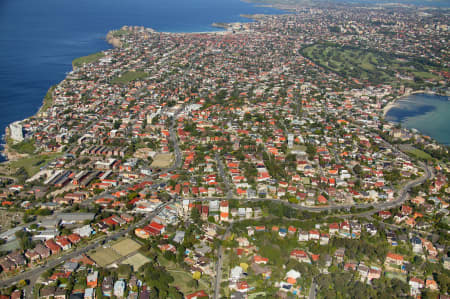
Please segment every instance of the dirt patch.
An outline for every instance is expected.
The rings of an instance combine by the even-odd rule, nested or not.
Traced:
[[[156,168],[166,168],[170,166],[174,161],[174,159],[173,154],[160,154],[156,155],[151,165],[151,167]]]

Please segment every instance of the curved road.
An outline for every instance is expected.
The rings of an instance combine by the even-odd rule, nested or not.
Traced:
[[[110,241],[121,237],[125,235],[131,231],[135,228],[144,224],[150,221],[168,204],[164,203],[140,221],[126,228],[107,236],[107,237],[96,240],[92,243],[86,246],[67,253],[62,255],[56,259],[48,261],[47,264],[19,274],[9,279],[3,280],[0,281],[0,288],[6,287],[13,284],[17,283],[21,280],[25,280],[36,281],[37,279],[43,272],[71,259],[87,252],[101,245]]]

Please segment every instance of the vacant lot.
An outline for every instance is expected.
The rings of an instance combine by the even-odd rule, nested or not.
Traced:
[[[122,264],[127,264],[132,266],[134,271],[136,271],[145,264],[149,262],[151,260],[148,258],[140,253],[136,253],[122,262]]]
[[[103,248],[103,247],[98,249],[94,252],[89,253],[89,256],[101,267],[105,267],[111,264],[121,258],[121,255],[119,254],[111,248]]]
[[[135,241],[127,238],[120,241],[111,246],[112,249],[122,256],[126,256],[140,249],[141,245]]]
[[[159,154],[157,155],[156,155],[151,165],[151,167],[158,168],[166,168],[170,166],[173,162],[173,154]]]

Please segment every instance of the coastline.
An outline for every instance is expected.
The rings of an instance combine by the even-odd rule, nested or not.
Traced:
[[[5,129],[4,133],[1,137],[0,148],[0,164],[3,165],[9,162],[18,160],[30,156],[27,154],[21,154],[13,150],[9,145],[7,141],[8,137],[10,136],[9,131],[9,123]],[[130,29],[139,28],[145,28],[141,26],[132,26],[126,25],[119,29],[115,29],[108,31],[105,37],[105,41],[113,47],[105,49],[100,52],[106,51],[112,48],[119,48],[123,46],[119,38],[113,36],[114,32],[121,30],[125,30],[130,31]],[[20,122],[43,113],[50,107],[53,105],[53,101],[52,97],[50,102],[48,96],[61,82],[67,79],[67,75],[63,80],[54,85],[50,86],[47,93],[42,100],[41,106],[39,108],[35,113],[21,120],[17,120]],[[145,29],[151,29],[155,33],[178,34],[226,34],[230,32],[230,28],[223,26],[225,27],[214,26],[215,23],[211,24],[212,27],[221,28],[222,30],[213,31],[185,32],[159,32],[155,30],[150,28]],[[71,72],[77,68],[72,64]],[[225,26],[231,23],[224,23]],[[72,62],[76,59],[76,57]]]
[[[415,94],[425,94],[441,96],[448,96],[448,94],[445,94],[432,91],[421,90],[418,90],[414,91],[409,91],[402,95],[394,99],[381,109],[383,109],[383,117],[384,119],[387,113],[388,113],[390,109],[395,107],[395,104],[397,101]]]
[[[417,132],[421,135],[431,139],[438,144],[448,147],[450,145],[449,132],[448,112],[450,107],[449,99],[450,95],[449,91],[443,91],[439,92],[431,91],[418,90],[409,92],[393,100],[383,108],[383,116],[384,122],[397,125],[400,124],[402,128],[412,132]],[[386,119],[387,115],[392,108],[396,108],[395,112]],[[397,104],[397,100],[402,102]]]

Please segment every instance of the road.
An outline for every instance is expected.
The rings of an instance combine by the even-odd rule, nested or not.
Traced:
[[[429,165],[419,162],[425,173],[422,177],[418,178],[407,183],[400,189],[396,200],[385,202],[363,204],[333,205],[317,207],[309,207],[287,202],[272,198],[257,198],[245,199],[235,198],[242,201],[257,201],[266,200],[281,203],[295,209],[312,212],[316,212],[342,210],[353,208],[369,208],[372,210],[356,214],[359,216],[369,216],[382,210],[389,209],[400,205],[408,199],[408,191],[413,187],[421,184],[434,176],[432,168]],[[97,240],[86,246],[64,254],[56,259],[48,261],[46,265],[19,274],[12,278],[0,281],[0,287],[6,287],[16,283],[23,279],[29,280],[33,284],[43,272],[82,254],[86,253],[102,244],[121,237],[125,235],[135,228],[149,221],[161,211],[167,203],[161,205],[153,212],[137,223],[103,238]],[[175,156],[175,163],[170,167],[161,172],[144,179],[152,179],[161,174],[180,169],[182,165],[182,154],[178,142],[176,131],[176,121],[177,117],[184,108],[180,108],[175,114],[171,121],[169,129],[169,138],[173,145]],[[218,251],[218,259],[216,263],[216,273],[214,285],[214,298],[219,298],[222,275],[223,258],[224,250],[220,244]],[[220,176],[222,177],[227,189],[227,199],[233,199],[233,192],[226,172],[218,154],[215,156]],[[90,204],[95,199],[111,193],[115,190],[122,190],[130,185],[122,185],[112,190],[106,191],[86,202],[86,204]],[[398,149],[385,141],[385,145],[389,147],[397,154],[402,157],[408,157]],[[311,287],[309,298],[315,299],[315,285],[313,280]],[[230,231],[232,224],[230,224],[221,239],[224,240]],[[191,200],[211,200],[219,198],[194,198]],[[348,216],[354,215],[350,213]]]
[[[73,258],[86,253],[91,250],[102,245],[102,244],[122,237],[137,227],[141,226],[150,221],[169,203],[165,203],[160,205],[159,205],[157,209],[148,215],[140,221],[126,228],[100,239],[96,240],[92,243],[86,246],[64,254],[57,258],[49,261],[43,266],[21,273],[9,279],[4,280],[0,281],[0,288],[6,287],[16,283],[23,279],[31,282],[36,281],[39,276],[44,272],[49,269],[51,269]]]
[[[226,197],[230,199],[231,198],[233,197],[233,189],[231,186],[230,179],[229,181],[229,176],[226,174],[225,169],[219,155],[216,152],[215,157],[215,158],[218,168],[219,174],[223,181],[225,185],[226,189]]]
[[[182,154],[179,145],[177,135],[175,131],[176,123],[176,119],[179,114],[183,109],[182,107],[175,112],[174,116],[171,120],[169,128],[169,138],[172,143],[174,147],[175,156],[175,160],[174,164],[170,167],[165,169],[160,172],[155,173],[149,176],[143,178],[142,181],[146,181],[153,180],[163,174],[166,174],[172,171],[180,169],[182,165]],[[112,189],[107,190],[89,199],[82,202],[81,205],[86,206],[90,206],[95,200],[106,197],[112,197],[112,194],[118,191],[124,190],[132,186],[129,184],[124,184],[116,187]],[[149,187],[151,188],[155,188],[157,184],[155,184]]]
[[[220,243],[218,250],[218,259],[216,263],[216,274],[214,284],[214,299],[218,299],[220,295],[220,286],[222,279],[222,272],[223,260],[224,250],[221,244]],[[222,235],[221,240],[222,242],[229,234],[233,224],[231,223],[227,228],[224,234]]]
[[[30,285],[27,288],[27,293],[31,294],[31,289],[34,284],[42,273],[49,269],[53,268],[62,263],[87,252],[112,240],[122,237],[134,229],[147,223],[161,211],[168,203],[164,203],[140,221],[132,225],[127,228],[114,233],[104,238],[98,239],[86,246],[67,253],[55,259],[48,261],[45,265],[19,274],[9,279],[3,280],[0,281],[0,289],[16,283],[23,279],[30,281]],[[170,135],[169,137],[174,147],[175,155],[175,163],[169,168],[159,173],[153,175],[144,179],[151,179],[164,173],[167,173],[181,168],[182,162],[182,155],[179,147],[177,135],[175,131],[176,123],[176,119],[179,114],[184,108],[178,109],[171,120],[169,131]],[[87,201],[83,202],[83,205],[90,205],[94,200],[112,193],[112,192],[125,189],[131,185],[120,185],[116,188],[104,192],[99,195],[94,197]],[[36,221],[29,223],[25,225],[27,226],[38,221]],[[152,185],[153,189],[156,185]]]
[[[309,299],[315,299],[316,295],[316,285],[314,281],[314,278],[313,278],[311,283],[309,295]]]

